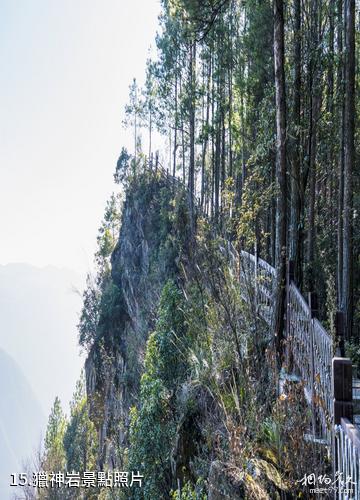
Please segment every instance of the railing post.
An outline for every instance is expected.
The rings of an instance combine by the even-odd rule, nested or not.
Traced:
[[[333,476],[335,480],[336,474],[340,469],[340,464],[338,464],[336,435],[335,426],[341,424],[341,419],[346,418],[353,423],[352,381],[352,367],[351,360],[348,358],[334,357],[332,361],[332,383],[333,405],[332,445],[333,467]]]
[[[344,313],[341,311],[337,311],[336,314],[335,319],[335,323],[336,339],[338,343],[338,349],[340,356],[344,357],[345,355],[345,345],[344,341],[345,337],[345,328]]]
[[[332,373],[333,405],[334,425],[340,424],[342,418],[346,418],[351,422],[353,422],[353,412],[352,389],[352,364],[349,358],[334,357],[332,361]]]

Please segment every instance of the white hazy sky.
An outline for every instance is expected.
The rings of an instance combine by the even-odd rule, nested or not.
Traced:
[[[134,77],[142,80],[150,45],[154,45],[160,7],[158,0],[0,0],[0,173],[0,265],[12,262],[26,262],[39,266],[52,265],[70,268],[83,273],[92,267],[97,231],[108,197],[114,189],[113,172],[122,145],[131,146],[130,137],[122,127],[123,111],[128,95],[128,87]]]

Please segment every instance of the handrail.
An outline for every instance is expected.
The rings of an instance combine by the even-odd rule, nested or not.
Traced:
[[[335,443],[336,465],[335,475],[338,479],[336,486],[337,486],[336,498],[343,500],[351,498],[354,499],[360,499],[360,431],[347,419],[342,417],[340,425],[337,425],[335,429]],[[352,490],[350,496],[347,490]]]
[[[299,290],[291,279],[290,274],[287,283],[287,302],[286,306],[287,322],[286,340],[291,353],[292,360],[305,384],[308,401],[312,410],[313,418],[313,432],[318,425],[321,433],[328,445],[333,444],[333,460],[336,460],[336,470],[343,473],[343,477],[349,476],[354,483],[355,495],[350,497],[360,500],[360,432],[347,418],[341,418],[341,425],[334,425],[339,419],[339,412],[333,409],[341,407],[341,416],[352,415],[352,410],[349,406],[348,399],[341,401],[336,400],[334,385],[334,360],[340,360],[351,365],[350,361],[343,358],[334,358],[334,341],[318,319],[314,318],[311,309]],[[255,312],[271,327],[273,322],[276,285],[276,269],[265,261],[244,250],[239,253],[231,242],[227,241],[227,248],[221,247],[222,254],[227,252],[231,269],[234,275],[246,286],[242,287],[242,297],[251,303],[255,302]],[[156,168],[167,178],[186,188],[180,178],[173,176],[160,165]],[[342,500],[346,498],[340,490],[338,498]],[[345,382],[341,378],[340,387]]]
[[[288,327],[286,334],[286,339],[291,352],[293,362],[305,383],[307,399],[313,410],[314,418],[318,423],[320,434],[330,445],[333,416],[332,378],[331,367],[333,355],[333,340],[317,318],[312,318],[310,307],[293,281],[288,284],[288,301],[287,305]],[[242,270],[242,275],[248,273],[252,275],[252,280],[246,279],[251,282],[254,290],[252,294],[247,293],[247,300],[255,299],[259,315],[271,326],[272,322],[276,275],[276,270],[266,262],[243,250],[241,254],[244,263]]]
[[[330,431],[333,418],[332,376],[331,369],[332,360],[334,353],[334,347],[333,340],[318,320],[315,317],[312,321],[313,348],[314,354],[313,358],[314,362],[314,392],[318,406],[318,414],[322,427],[322,433],[330,438]]]
[[[289,301],[287,305],[287,313],[289,316],[289,330],[287,333],[287,341],[292,353],[294,363],[300,372],[301,376],[305,383],[310,399],[313,397],[313,385],[314,379],[312,359],[312,345],[311,322],[311,312],[305,300],[293,282],[290,283],[289,290]]]

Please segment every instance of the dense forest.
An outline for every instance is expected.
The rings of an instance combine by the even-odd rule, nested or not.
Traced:
[[[148,61],[143,89],[135,80],[131,83],[125,121],[135,137],[132,151],[122,148],[114,175],[117,190],[108,203],[98,237],[95,275],[88,278],[79,325],[79,344],[87,354],[85,374],[77,386],[68,420],[56,399],[49,421],[44,450],[38,459],[42,470],[79,471],[133,471],[144,476],[142,487],[124,480],[122,488],[38,489],[37,498],[191,499],[280,498],[307,497],[299,481],[307,472],[331,472],[328,447],[303,438],[310,425],[301,383],[293,384],[280,396],[276,389],[284,355],[286,269],[291,261],[296,284],[304,297],[311,297],[311,307],[335,341],[341,317],[346,353],[355,365],[360,363],[359,213],[358,106],[355,91],[360,76],[358,62],[359,12],[355,0],[163,0],[156,43],[158,57]],[[246,301],[221,249],[227,242],[264,260],[277,269],[272,329],[258,316],[252,304]],[[161,135],[162,149],[153,147]]]
[[[332,313],[325,307],[327,295],[335,294],[335,307],[344,312],[347,338],[357,335],[358,265],[353,249],[357,242],[357,189],[358,177],[355,167],[355,124],[356,120],[355,81],[357,75],[355,37],[355,2],[331,1],[256,2],[216,1],[199,2],[186,0],[177,2],[163,2],[163,13],[160,19],[162,30],[157,39],[159,59],[148,63],[145,88],[139,90],[135,80],[130,90],[130,101],[127,107],[128,124],[134,127],[133,164],[143,161],[152,166],[157,153],[152,151],[152,133],[155,128],[168,137],[168,157],[164,159],[164,167],[182,178],[189,190],[189,208],[193,225],[193,199],[197,198],[202,212],[210,216],[218,228],[280,269],[280,277],[284,279],[286,258],[294,259],[297,280],[302,290],[318,292],[323,317]],[[147,128],[149,149],[141,154],[140,128]]]

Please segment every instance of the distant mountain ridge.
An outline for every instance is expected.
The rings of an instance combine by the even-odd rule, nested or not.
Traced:
[[[45,414],[49,412],[57,394],[66,406],[72,395],[72,391],[82,365],[77,339],[77,327],[78,317],[81,307],[81,297],[74,290],[82,290],[84,281],[80,275],[68,269],[61,269],[51,266],[40,268],[28,264],[16,263],[0,266],[0,347],[15,359],[26,375],[38,398]]]
[[[4,351],[0,349],[0,475],[0,499],[8,498],[11,493],[10,482],[10,474],[23,472],[23,460],[30,456],[35,448],[39,444],[46,420],[45,416],[31,386],[17,363]]]
[[[80,275],[67,269],[59,269],[53,266],[40,268],[24,263],[0,265],[0,413],[0,500],[10,499],[9,481],[11,472],[22,472],[22,463],[40,446],[40,434],[44,435],[48,416],[55,397],[59,396],[66,411],[83,363],[81,358],[77,338],[78,315],[81,309],[81,297],[74,290],[82,290],[84,281]]]

